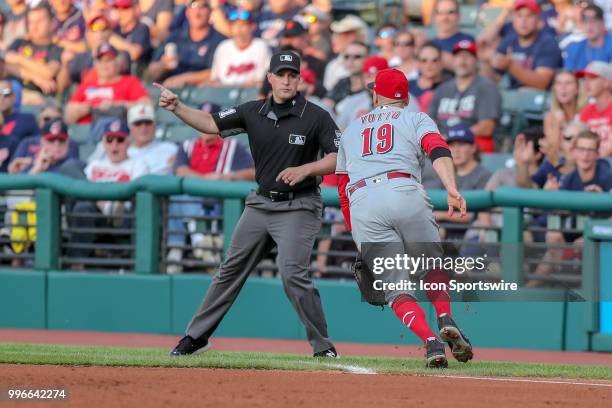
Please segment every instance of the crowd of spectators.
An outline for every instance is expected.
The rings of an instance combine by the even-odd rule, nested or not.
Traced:
[[[302,59],[300,92],[333,115],[341,129],[372,107],[368,84],[380,70],[393,66],[403,71],[409,80],[410,110],[428,112],[448,141],[453,155],[460,189],[495,189],[500,186],[609,192],[612,178],[608,159],[612,157],[612,4],[607,0],[513,0],[479,3],[482,9],[500,7],[500,13],[481,32],[465,31],[460,24],[461,4],[456,0],[437,0],[433,5],[431,30],[406,19],[369,25],[356,14],[336,15],[329,0],[13,0],[7,0],[8,7],[0,16],[0,172],[27,173],[55,172],[92,181],[128,181],[144,174],[172,174],[218,180],[253,180],[254,170],[249,151],[243,145],[211,135],[196,135],[180,143],[156,140],[160,125],[149,85],[155,80],[170,88],[197,87],[257,88],[259,97],[266,97],[271,89],[265,78],[271,53],[281,48],[296,51]],[[512,136],[512,165],[492,174],[480,163],[483,154],[501,151],[494,138],[502,123],[504,92],[525,87],[550,92],[550,104],[539,125]],[[170,248],[169,259],[181,260],[186,236],[194,247],[209,247],[212,239],[196,230],[194,218],[220,214],[220,204],[184,203],[183,196],[170,199]],[[446,238],[484,239],[477,226],[499,226],[501,220],[487,213],[474,213],[465,221],[436,212],[438,222],[462,226],[441,230]],[[130,210],[129,203],[77,202],[72,210],[108,213]],[[79,141],[72,140],[70,128],[89,125],[88,144],[97,144],[94,152],[86,157],[79,156]],[[442,187],[427,162],[422,181],[426,188]],[[539,239],[554,243],[577,238],[550,233]],[[220,109],[211,100],[202,109]],[[211,254],[201,250],[199,258],[210,260]],[[75,237],[86,243],[92,236]],[[85,219],[74,218],[80,228]],[[333,185],[333,176],[324,181]]]

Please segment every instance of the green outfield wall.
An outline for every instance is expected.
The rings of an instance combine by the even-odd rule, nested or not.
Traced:
[[[242,211],[244,198],[255,184],[245,182],[223,183],[168,176],[145,176],[131,183],[94,183],[76,181],[52,174],[43,174],[35,176],[0,175],[0,190],[36,190],[37,234],[34,271],[16,270],[0,270],[0,327],[156,333],[180,335],[203,297],[211,278],[206,275],[159,275],[160,198],[167,195],[188,194],[222,198],[224,205],[224,232],[227,243]],[[612,311],[598,302],[576,302],[575,297],[591,300],[606,296],[612,299],[612,281],[601,279],[612,274],[612,222],[592,220],[586,226],[581,290],[576,293],[554,289],[524,290],[520,297],[504,301],[458,302],[454,304],[454,315],[478,346],[562,350],[612,350],[612,334],[602,330],[610,326]],[[63,196],[84,199],[136,199],[136,246],[134,274],[87,273],[58,270],[60,231],[60,200]],[[316,284],[320,291],[332,338],[338,341],[381,343],[417,343],[417,339],[397,321],[392,312],[362,303],[354,282],[319,280]],[[217,331],[220,336],[305,339],[304,330],[285,296],[280,279],[253,277],[248,281],[234,306]],[[522,239],[523,208],[564,209],[583,211],[612,211],[612,194],[538,191],[505,188],[494,191],[464,191],[470,209],[477,211],[502,206],[504,219],[501,242],[518,244]],[[501,260],[501,277],[507,281],[520,282],[523,253],[518,247],[514,253],[505,253]],[[443,191],[430,191],[430,196],[435,207],[440,209],[446,206],[446,197]],[[335,189],[323,189],[322,194],[327,205],[339,205]],[[434,311],[429,307],[429,317]]]

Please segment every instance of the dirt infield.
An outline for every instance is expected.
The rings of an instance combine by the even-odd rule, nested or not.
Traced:
[[[0,342],[51,344],[113,346],[130,347],[160,347],[170,349],[176,345],[179,336],[121,333],[102,333],[71,331],[28,330],[0,329]],[[600,365],[612,366],[612,353],[595,353],[523,350],[513,349],[488,349],[476,348],[476,358],[481,361],[500,361],[569,364]],[[306,341],[296,340],[283,340],[231,338],[223,338],[213,337],[211,342],[214,350],[223,351],[241,351],[309,354],[311,350]],[[358,356],[379,356],[420,358],[424,354],[420,346],[406,345],[362,344],[336,342],[337,350],[342,354]]]
[[[521,408],[540,407],[612,406],[612,381],[497,378],[484,378],[444,376],[434,371],[432,376],[375,374],[364,375],[335,372],[309,372],[183,368],[153,368],[46,366],[0,364],[0,388],[17,387],[59,387],[68,389],[69,399],[58,403],[0,402],[0,407],[58,406],[65,407],[168,407],[172,406],[235,407],[420,407],[493,407],[500,408],[521,406]],[[0,330],[0,342],[171,348],[177,340],[177,336],[32,330]],[[612,365],[611,354],[546,352],[538,351],[478,349],[477,356],[482,360],[541,362],[549,363]],[[269,351],[308,354],[310,350],[306,342],[257,339],[234,339],[214,338],[214,349],[229,351]],[[346,355],[364,355],[422,357],[422,350],[414,346],[368,345],[337,343],[338,349]]]
[[[599,386],[522,382],[510,379],[499,381],[457,378],[390,375],[362,375],[322,372],[306,372],[200,369],[85,367],[2,365],[2,384],[42,384],[68,388],[68,399],[61,403],[19,403],[11,406],[20,407],[36,406],[87,407],[168,407],[172,406],[225,407],[409,407],[520,407],[524,408],[550,406],[560,407],[593,406],[612,406],[612,388]]]

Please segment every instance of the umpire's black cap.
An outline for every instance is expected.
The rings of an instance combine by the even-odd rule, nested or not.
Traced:
[[[284,69],[292,70],[298,73],[300,72],[300,67],[301,61],[299,56],[297,53],[290,51],[282,51],[273,55],[270,61],[269,71],[275,74]]]

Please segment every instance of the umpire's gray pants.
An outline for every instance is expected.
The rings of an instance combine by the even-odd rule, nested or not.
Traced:
[[[327,327],[318,291],[309,276],[308,268],[315,238],[321,227],[322,200],[319,195],[306,196],[283,202],[274,202],[253,192],[246,198],[246,206],[234,233],[226,258],[220,266],[199,309],[187,327],[186,334],[194,338],[211,336],[233,303],[249,275],[261,260],[276,245],[278,249],[277,263],[282,280],[285,292],[305,327],[308,339],[315,353],[333,347],[327,332]]]

